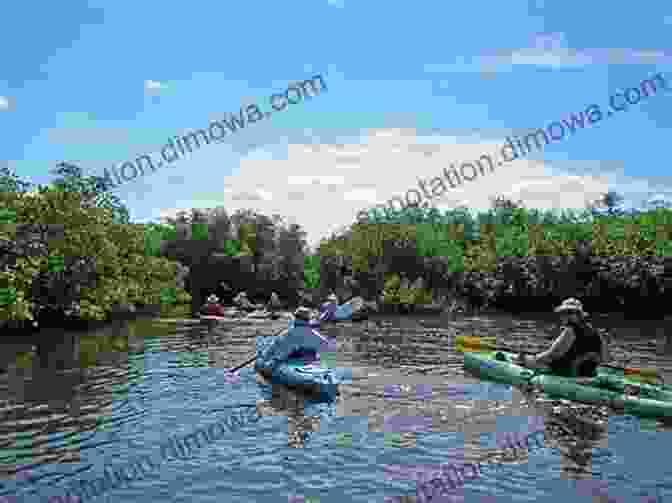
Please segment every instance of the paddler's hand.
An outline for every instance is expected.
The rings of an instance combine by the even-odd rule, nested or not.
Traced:
[[[225,370],[224,375],[224,380],[226,383],[235,384],[239,384],[240,382],[240,375],[234,372],[230,372],[229,370]]]

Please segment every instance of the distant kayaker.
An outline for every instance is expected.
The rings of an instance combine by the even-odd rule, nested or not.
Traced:
[[[208,316],[225,316],[225,308],[219,303],[219,299],[216,295],[212,294],[206,299],[206,303],[201,309],[201,314]]]
[[[554,311],[560,314],[561,322],[561,333],[548,350],[536,355],[519,355],[517,362],[529,368],[549,368],[555,374],[567,377],[595,377],[597,366],[609,360],[608,343],[602,335],[590,324],[586,320],[587,314],[583,309],[582,303],[574,298],[567,298]]]
[[[254,305],[250,302],[245,291],[238,294],[234,300],[234,304],[240,309],[246,311],[252,311],[256,309]]]
[[[275,292],[272,292],[270,296],[269,300],[265,307],[266,311],[270,313],[270,319],[276,319],[280,316],[276,312],[282,308],[282,304],[278,296]]]
[[[271,312],[281,309],[282,305],[280,300],[278,296],[275,292],[272,292],[270,296],[269,300],[267,304],[266,309]]]
[[[338,308],[338,298],[335,293],[332,292],[327,298],[325,302],[320,305],[319,310],[320,315],[319,318],[320,321],[328,321],[332,320]]]
[[[264,351],[262,358],[267,366],[272,368],[275,364],[285,362],[291,357],[295,357],[305,355],[317,355],[327,340],[318,333],[313,327],[311,323],[311,311],[305,307],[299,307],[294,313],[294,319],[290,321],[287,333],[285,336],[278,337],[271,346]]]

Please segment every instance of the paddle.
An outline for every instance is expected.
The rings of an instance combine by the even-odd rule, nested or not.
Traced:
[[[495,351],[502,351],[525,354],[535,354],[534,352],[518,350],[511,348],[501,347],[495,346],[497,338],[493,337],[461,336],[457,336],[456,341],[458,348],[461,347],[472,349],[486,348]],[[600,366],[624,371],[624,375],[638,375],[645,378],[662,379],[657,370],[652,368],[637,368],[621,367],[605,364],[600,364]]]
[[[232,369],[228,370],[229,373],[233,373],[239,370],[248,365],[256,360],[257,354],[256,352],[252,357],[245,362]],[[284,332],[288,330],[285,328],[275,334],[274,335],[274,336],[278,336]]]

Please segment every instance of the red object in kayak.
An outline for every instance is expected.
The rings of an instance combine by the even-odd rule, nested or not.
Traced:
[[[206,316],[218,316],[222,317],[225,315],[225,311],[224,307],[218,304],[207,304],[200,312]]]

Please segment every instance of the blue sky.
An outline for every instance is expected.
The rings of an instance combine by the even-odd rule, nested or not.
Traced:
[[[38,16],[31,4],[13,2],[4,7],[0,42],[6,51],[0,80],[0,127],[4,136],[0,160],[35,183],[46,183],[57,161],[71,161],[92,175],[147,153],[158,152],[170,137],[204,127],[251,102],[266,106],[269,95],[284,91],[290,83],[321,74],[329,90],[190,154],[168,166],[124,184],[116,190],[136,221],[154,220],[182,208],[222,206],[232,210],[246,206],[283,215],[307,228],[311,241],[352,222],[359,210],[417,186],[417,178],[437,176],[452,163],[472,159],[499,147],[507,135],[523,134],[596,104],[605,107],[610,95],[662,72],[672,84],[672,7],[668,3],[618,4],[603,2],[375,2],[323,0],[287,2],[205,2],[187,3],[73,1],[40,5]],[[661,92],[627,110],[473,182],[435,202],[441,208],[462,203],[485,207],[490,197],[502,192],[535,207],[578,207],[607,188],[624,193],[635,205],[655,194],[672,195],[665,149],[672,125],[672,93]]]

